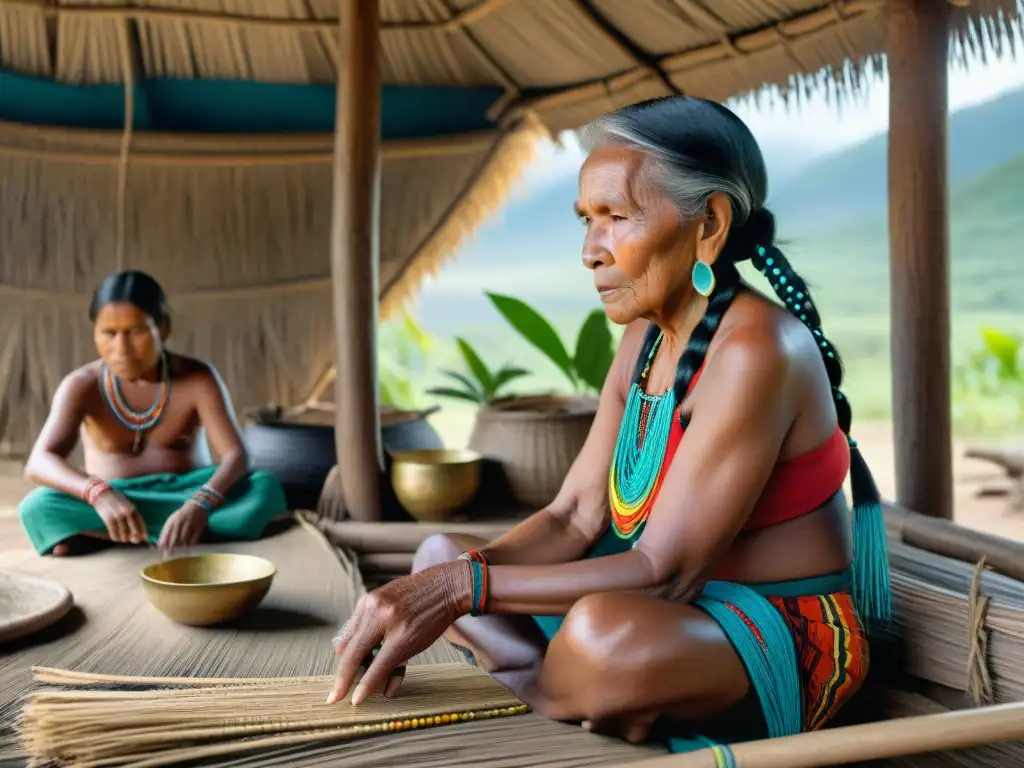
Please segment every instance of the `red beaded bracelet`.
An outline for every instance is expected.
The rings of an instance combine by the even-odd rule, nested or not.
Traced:
[[[460,559],[469,560],[473,562],[477,562],[484,566],[488,566],[490,565],[488,557],[478,550],[470,549],[460,555]]]
[[[89,505],[94,506],[99,497],[113,489],[106,482],[98,478],[91,477],[82,493],[82,497]]]

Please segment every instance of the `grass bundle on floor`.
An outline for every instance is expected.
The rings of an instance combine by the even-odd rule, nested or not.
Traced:
[[[270,748],[344,740],[525,713],[528,708],[486,674],[462,663],[410,666],[400,694],[394,700],[375,695],[356,709],[344,701],[330,707],[324,703],[332,682],[332,677],[222,679],[150,678],[95,675],[43,668],[34,669],[38,683],[73,686],[73,690],[46,689],[28,695],[18,726],[24,747],[36,765],[53,761],[82,768],[164,766]]]

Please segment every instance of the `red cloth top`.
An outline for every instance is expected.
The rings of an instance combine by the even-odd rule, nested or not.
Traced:
[[[785,522],[813,512],[825,504],[843,485],[850,469],[850,448],[845,434],[838,425],[831,437],[819,447],[801,456],[776,464],[752,512],[742,530],[746,531],[757,530]],[[685,432],[677,413],[672,425],[661,473],[651,500],[652,504],[660,490],[663,480]],[[690,385],[691,390],[696,383],[702,371],[698,371]]]

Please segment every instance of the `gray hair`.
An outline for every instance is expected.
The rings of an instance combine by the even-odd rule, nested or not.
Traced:
[[[646,180],[660,189],[673,200],[683,221],[692,220],[706,209],[708,198],[715,193],[725,194],[731,202],[735,226],[742,225],[753,211],[763,206],[767,193],[766,173],[763,158],[749,129],[728,109],[712,102],[686,98],[657,100],[629,106],[598,118],[577,132],[582,147],[588,154],[598,146],[611,144],[633,148],[646,154],[649,160],[647,167],[641,170]]]

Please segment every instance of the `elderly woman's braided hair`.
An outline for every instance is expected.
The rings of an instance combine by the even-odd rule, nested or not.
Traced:
[[[581,143],[588,152],[598,145],[617,144],[643,151],[650,159],[641,172],[647,181],[665,192],[674,202],[684,223],[704,213],[711,194],[723,193],[731,203],[733,220],[726,244],[713,267],[716,282],[703,318],[694,330],[679,361],[674,389],[680,403],[705,359],[713,337],[733,300],[744,289],[736,265],[749,259],[768,280],[777,297],[812,333],[826,368],[841,430],[849,437],[852,415],[850,404],[841,390],[844,371],[839,353],[824,334],[820,317],[807,286],[775,244],[775,218],[764,206],[768,189],[767,174],[760,148],[746,125],[725,106],[712,101],[681,96],[639,102],[601,117],[580,131]],[[888,618],[890,611],[887,553],[877,489],[853,439],[851,474],[855,507],[855,589],[862,612],[869,618]],[[652,327],[637,362],[645,361],[658,332]]]

